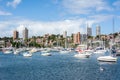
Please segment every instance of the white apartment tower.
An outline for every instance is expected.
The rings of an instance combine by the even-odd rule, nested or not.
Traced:
[[[98,24],[96,27],[96,36],[101,34],[101,28]]]
[[[67,38],[67,31],[64,31],[63,33],[63,37],[66,38]]]
[[[87,36],[92,36],[92,28],[88,26],[87,27]]]
[[[23,40],[28,39],[28,29],[25,27],[23,30]]]

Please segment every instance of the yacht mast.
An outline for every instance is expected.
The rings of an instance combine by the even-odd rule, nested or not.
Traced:
[[[114,45],[114,26],[115,28],[114,17],[113,19],[113,32],[112,37],[113,35],[113,41],[112,41]]]

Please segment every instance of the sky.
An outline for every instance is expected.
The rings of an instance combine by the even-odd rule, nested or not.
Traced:
[[[96,26],[101,26],[101,34],[109,34],[115,32],[120,32],[120,22],[119,24],[120,18],[120,0],[0,0],[0,37],[4,37],[4,36],[8,37],[12,37],[13,36],[13,32],[14,30],[18,30],[19,32],[19,36],[22,37],[22,31],[24,27],[28,28],[29,32],[29,37],[34,36],[43,36],[43,35],[48,33],[51,34],[63,34],[64,31],[67,31],[67,34],[70,35],[73,33],[77,33],[78,32],[86,34],[86,27],[87,25],[92,28],[92,35],[95,36],[96,34]],[[113,28],[113,19],[114,21],[114,31]]]

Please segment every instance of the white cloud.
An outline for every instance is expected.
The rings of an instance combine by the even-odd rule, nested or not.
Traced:
[[[13,35],[12,34],[11,31],[12,27],[7,25],[11,25],[11,22],[5,21],[0,21],[0,37],[9,36]]]
[[[22,36],[22,31],[24,27],[28,28],[29,32],[29,37],[34,36],[41,36],[47,33],[52,34],[63,34],[63,30],[64,31],[66,30],[69,36],[70,35],[73,33],[81,32],[82,33],[86,33],[86,28],[87,24],[85,23],[88,23],[91,28],[94,24],[101,23],[101,22],[109,20],[111,17],[112,19],[112,15],[94,15],[96,16],[91,16],[87,18],[89,19],[82,18],[63,20],[59,21],[45,22],[40,21],[24,20],[26,19],[22,20],[21,19],[17,20],[13,20],[5,21],[0,21],[0,37],[3,36],[13,36],[13,31],[17,29],[19,31],[20,35],[21,38]]]
[[[36,36],[41,35],[43,35],[47,33],[54,34],[62,34],[64,30],[65,32],[65,30],[68,31],[68,34],[74,33],[79,31],[83,32],[81,28],[83,27],[80,28],[80,27],[82,24],[82,20],[64,20],[62,21],[48,22],[33,21],[28,21],[27,25],[28,24],[27,28],[29,29],[30,36],[31,35],[38,35]]]
[[[18,4],[19,5],[21,2],[21,0],[14,0],[11,2],[7,2],[7,6],[13,6],[11,7],[16,8]]]
[[[111,6],[108,6],[107,2],[104,0],[63,0],[63,6],[68,9],[69,12],[77,14],[85,14],[92,13],[98,11],[106,10],[109,11],[113,9],[109,7]]]
[[[0,15],[13,15],[11,13],[0,10]]]
[[[30,38],[32,36],[38,36],[43,35],[47,33],[52,34],[62,34],[64,33],[62,32],[66,30],[68,33],[69,36],[71,33],[75,33],[80,31],[81,32],[85,32],[83,31],[84,29],[82,25],[84,24],[85,20],[86,19],[78,19],[76,20],[66,20],[60,21],[46,22],[36,21],[26,20],[22,20],[16,21],[18,20],[14,21],[16,20],[4,21],[0,22],[1,23],[0,26],[0,37],[3,36],[11,36],[13,35],[13,31],[17,29],[20,33],[21,38],[22,36],[22,31],[24,26],[20,26],[22,25],[20,24],[25,25],[25,27],[29,29],[29,34]],[[7,34],[2,34],[5,33]],[[5,32],[2,32],[3,31]]]

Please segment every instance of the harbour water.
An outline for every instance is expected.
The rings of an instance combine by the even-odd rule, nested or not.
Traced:
[[[21,55],[7,54],[3,54],[1,51],[0,54],[0,80],[120,80],[120,60],[118,56],[118,61],[114,63],[108,62],[101,62],[97,61],[97,57],[100,55],[93,54],[89,57],[91,58],[81,59],[80,59],[73,57],[74,53],[67,54],[53,53],[52,52],[52,56],[42,56],[40,52],[35,53],[32,57],[24,57]]]

